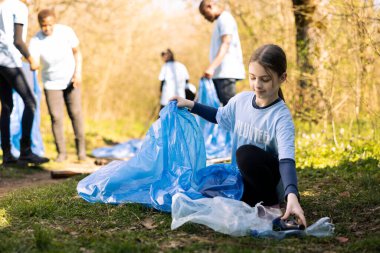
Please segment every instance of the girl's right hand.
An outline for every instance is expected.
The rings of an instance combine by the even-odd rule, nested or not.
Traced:
[[[181,108],[182,107],[186,107],[191,110],[194,106],[194,102],[178,96],[175,96],[171,98],[168,100],[172,101],[176,100],[177,102],[177,107]]]
[[[290,215],[295,215],[298,219],[299,224],[303,224],[306,228],[307,226],[306,219],[304,215],[304,212],[300,204],[299,203],[297,196],[293,193],[289,193],[287,199],[287,204],[286,211],[282,218],[284,220],[288,219]]]

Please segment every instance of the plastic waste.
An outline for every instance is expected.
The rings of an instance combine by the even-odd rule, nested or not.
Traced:
[[[143,141],[140,139],[131,139],[131,140],[109,147],[103,147],[95,149],[92,151],[92,155],[97,158],[119,159],[130,158],[136,155],[140,149]]]
[[[23,70],[28,84],[30,85],[35,97],[36,101],[36,109],[32,128],[31,137],[31,144],[32,152],[40,156],[44,156],[44,148],[40,128],[40,109],[41,91],[38,84],[37,73],[34,71],[30,71],[29,64],[23,63]],[[22,129],[21,124],[22,120],[22,116],[24,109],[24,104],[22,99],[18,93],[13,90],[12,93],[13,104],[13,108],[10,119],[11,150],[11,152],[15,157],[19,157],[20,153],[20,141],[22,134]]]
[[[289,237],[299,237],[308,236],[323,237],[332,236],[334,231],[334,226],[328,217],[322,218],[315,223],[304,230],[300,229],[296,229],[281,231],[273,231],[273,221],[278,219],[282,214],[279,209],[271,208],[267,208],[258,203],[254,208],[241,201],[220,197],[196,199],[194,200],[182,193],[178,193],[173,196],[172,209],[172,220],[171,229],[176,229],[186,223],[191,222],[205,225],[218,232],[234,236],[244,236],[249,235],[260,238],[266,238],[283,239]]]
[[[187,170],[195,170],[205,166],[205,152],[203,139],[196,122],[193,116],[185,109],[178,109],[175,102],[172,102],[161,110],[160,117],[150,128],[144,139],[139,153],[128,161],[114,161],[85,178],[78,183],[77,190],[79,195],[86,200],[92,202],[115,203],[140,203],[158,207],[165,206],[167,191],[163,188],[179,182],[176,179]],[[153,183],[155,188],[150,189]],[[174,180],[167,182],[164,180]]]
[[[178,193],[173,197],[172,212],[172,220],[171,229],[175,229],[188,222],[191,222],[205,225],[218,232],[234,236],[242,236],[249,235],[251,230],[253,229],[260,232],[271,230],[272,226],[272,220],[282,214],[279,209],[266,209],[258,203],[255,207],[251,207],[247,204],[241,201],[221,197],[205,198],[193,200],[184,194]]]
[[[198,116],[197,117],[197,121],[199,125],[202,130],[206,148],[207,159],[222,158],[231,157],[232,144],[232,140],[231,133],[220,127],[216,124],[209,122]],[[198,100],[197,102],[216,108],[220,107],[221,105],[219,100],[213,83],[211,79],[201,78],[199,84]]]
[[[335,226],[330,221],[330,217],[323,217],[313,224],[304,230],[296,230],[276,231],[270,230],[262,232],[255,230],[251,230],[251,235],[255,237],[262,238],[271,238],[275,239],[280,240],[290,237],[303,237],[308,236],[321,237],[319,238],[332,236],[334,234]]]
[[[202,134],[193,115],[185,109],[178,109],[175,102],[171,102],[161,110],[159,118],[150,128],[143,142],[139,153],[128,161],[114,161],[85,178],[78,183],[77,189],[79,196],[90,202],[117,203],[139,203],[154,207],[160,211],[171,212],[173,194],[180,192],[195,199],[200,198],[218,196],[240,199],[243,191],[243,185],[240,173],[237,168],[226,164],[221,164],[205,167],[206,161],[206,154]]]

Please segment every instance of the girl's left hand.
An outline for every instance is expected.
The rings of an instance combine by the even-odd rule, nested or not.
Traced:
[[[302,224],[306,227],[307,227],[306,218],[305,220],[304,212],[302,208],[299,203],[297,196],[293,193],[289,193],[287,199],[287,204],[286,211],[282,218],[280,218],[284,220],[289,218],[289,216],[293,214],[293,215],[297,216],[298,220],[298,222]]]

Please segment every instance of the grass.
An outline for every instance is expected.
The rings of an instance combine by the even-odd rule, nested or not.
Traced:
[[[354,141],[342,136],[339,146],[333,145],[329,137],[300,133],[297,138],[297,160],[299,187],[302,197],[302,205],[310,225],[320,218],[326,216],[330,217],[336,226],[335,235],[329,238],[291,238],[281,241],[243,237],[237,238],[217,233],[204,226],[195,224],[187,224],[174,231],[170,230],[171,216],[137,204],[113,205],[87,203],[76,195],[76,186],[81,177],[75,177],[58,184],[15,190],[0,199],[0,252],[155,252],[159,251],[174,252],[380,252],[380,149],[377,140],[358,138]],[[15,177],[31,171],[13,170],[7,174],[3,169],[2,177]]]

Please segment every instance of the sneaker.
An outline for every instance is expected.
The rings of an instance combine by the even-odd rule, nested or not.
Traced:
[[[66,159],[67,161],[67,155],[66,154],[62,154],[62,153],[57,156],[57,157],[54,161],[58,163],[61,163],[65,161]]]
[[[7,152],[3,154],[3,165],[16,164],[18,160],[17,158],[13,156],[11,152],[7,153],[9,152]]]
[[[19,158],[19,162],[24,163],[41,164],[49,162],[49,160],[48,158],[39,156],[31,152],[26,152],[28,153],[21,153],[20,157]]]

